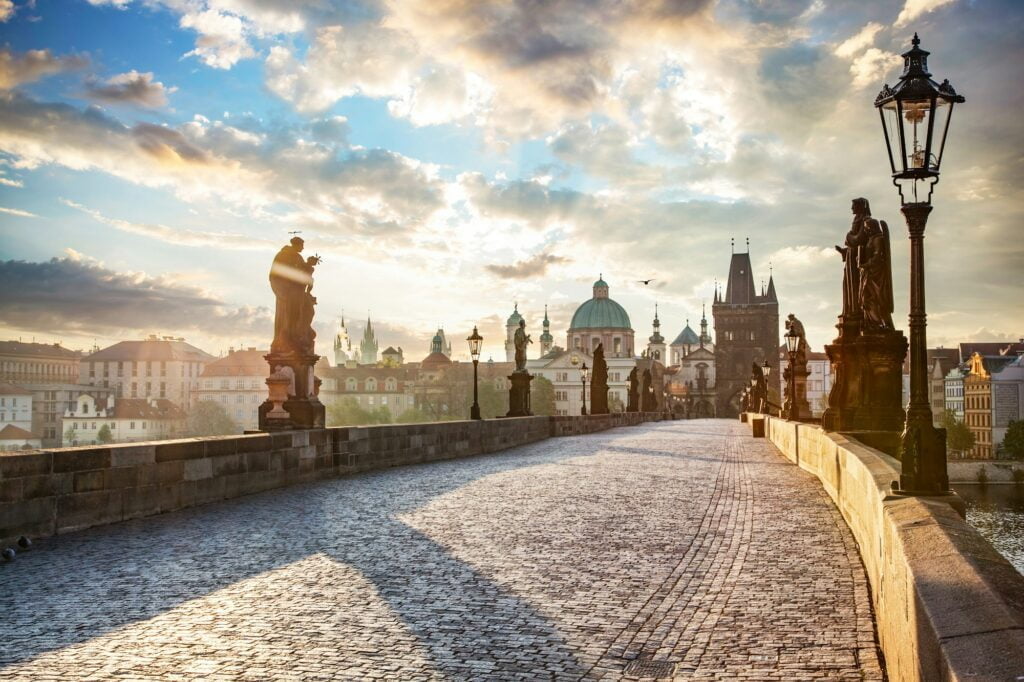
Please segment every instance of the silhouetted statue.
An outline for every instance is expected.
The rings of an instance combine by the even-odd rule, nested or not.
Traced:
[[[796,360],[797,364],[805,364],[807,359],[808,346],[805,333],[804,326],[794,314],[790,313],[785,324],[786,332],[796,334],[799,338],[796,354],[797,358]]]
[[[609,413],[608,404],[608,372],[603,349],[603,342],[596,347],[593,356],[593,363],[591,387],[591,414],[605,414]]]
[[[862,308],[864,327],[887,330],[893,329],[892,313],[894,308],[892,283],[890,242],[888,226],[885,222],[867,218],[864,223],[866,236],[866,243],[862,250],[860,265],[860,301]]]
[[[518,328],[514,334],[513,340],[515,348],[515,372],[526,372],[526,359],[527,345],[532,343],[531,337],[525,333],[525,320],[520,319]]]
[[[288,245],[282,248],[274,258],[269,276],[270,284],[276,298],[274,330],[274,338],[271,345],[271,353],[291,353],[312,354],[314,350],[315,333],[312,328],[315,300],[311,293],[313,284],[312,274],[315,266],[321,261],[316,255],[303,260],[301,253],[305,242],[300,237],[293,237]]]
[[[628,376],[629,383],[627,409],[627,412],[637,412],[639,408],[639,387],[638,368],[634,366]]]
[[[642,377],[641,402],[641,409],[645,412],[653,412],[657,410],[657,407],[653,390],[653,379],[650,367],[644,370]]]
[[[760,413],[767,413],[768,407],[768,400],[767,383],[761,366],[756,361],[752,363],[752,377],[757,380],[751,394],[751,401],[750,408],[754,411]]]
[[[863,198],[857,198],[852,201],[851,209],[854,215],[850,231],[846,234],[845,247],[835,246],[836,250],[841,254],[844,262],[843,295],[843,304],[842,313],[844,320],[858,319],[861,313],[860,294],[860,262],[863,248],[867,241],[864,222],[871,219],[868,201]]]

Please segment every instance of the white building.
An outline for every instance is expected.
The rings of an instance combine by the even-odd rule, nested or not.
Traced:
[[[205,365],[215,360],[215,357],[185,342],[183,338],[165,337],[161,338],[151,335],[145,340],[120,342],[82,358],[80,365],[80,383],[111,388],[115,398],[167,399],[188,410],[193,392],[198,388],[199,377]]]
[[[225,356],[205,365],[198,378],[198,386],[193,392],[193,400],[210,400],[219,403],[239,428],[239,432],[258,429],[258,408],[268,395],[268,389],[265,381],[269,373],[269,367],[264,357],[269,351],[249,348],[245,350],[232,350]]]
[[[958,421],[964,421],[964,382],[965,370],[963,366],[955,366],[948,372],[943,381],[945,401],[944,402],[944,409],[952,411]]]
[[[827,407],[828,396],[831,391],[833,380],[832,366],[826,354],[822,352],[807,351],[807,368],[809,373],[807,379],[807,397],[813,416],[820,417]],[[780,369],[785,370],[789,365],[789,354],[786,345],[782,345],[779,351]],[[782,390],[786,390],[784,385]]]
[[[998,449],[1006,435],[1010,422],[1024,420],[1024,355],[1018,355],[1016,359],[991,374],[992,438],[993,447],[998,457]]]
[[[527,360],[527,369],[531,375],[544,377],[552,383],[555,397],[555,415],[580,415],[583,405],[583,387],[581,371],[584,362],[588,368],[593,368],[593,357],[585,352],[576,350],[566,351],[557,347],[541,358]],[[624,411],[628,401],[629,373],[636,365],[636,358],[612,357],[605,357],[608,368],[608,387],[609,411],[613,412]],[[586,401],[588,413],[591,407],[589,378],[586,387]]]
[[[98,403],[91,395],[83,394],[77,400],[74,408],[66,411],[62,420],[63,446],[102,443],[100,435],[104,426],[108,427],[112,442],[136,442],[162,440],[176,437],[183,431],[186,417],[185,411],[169,399],[147,398],[122,398],[113,400],[113,406],[108,406],[109,399]]]
[[[27,388],[4,382],[0,382],[0,429],[10,425],[30,433],[32,432],[32,413],[33,391]]]

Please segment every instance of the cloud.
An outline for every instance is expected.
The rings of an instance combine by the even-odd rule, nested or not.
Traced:
[[[0,53],[0,90],[8,90],[17,86],[35,81],[47,76],[66,71],[84,68],[88,63],[88,59],[77,55],[55,56],[48,49],[38,50],[32,50],[22,53],[16,53],[7,48],[1,48]]]
[[[943,6],[950,4],[956,0],[906,0],[905,4],[893,25],[897,28],[901,28],[923,15],[931,12]]]
[[[15,13],[16,9],[12,0],[0,0],[0,23],[8,21]]]
[[[0,207],[0,212],[11,215],[20,217],[35,218],[39,216],[30,212],[18,209],[9,208],[5,207]]]
[[[850,58],[874,44],[875,37],[884,27],[880,24],[876,22],[868,22],[858,33],[842,42],[834,51],[837,56],[844,58]]]
[[[240,60],[253,57],[256,53],[248,41],[246,28],[242,19],[233,14],[212,9],[208,9],[201,11],[188,11],[182,15],[180,22],[181,27],[195,30],[199,35],[196,41],[196,47],[184,56],[195,56],[208,66],[220,69],[229,69]]]
[[[525,279],[545,275],[550,265],[568,262],[568,259],[548,253],[539,253],[529,258],[509,265],[489,264],[484,266],[485,270],[505,279]]]
[[[126,103],[148,108],[158,108],[167,105],[167,94],[175,92],[177,88],[166,88],[163,83],[153,80],[152,72],[140,73],[134,70],[129,72],[116,75],[101,83],[93,81],[86,84],[86,94],[91,99],[113,104]]]
[[[75,254],[45,262],[31,262],[16,260],[0,261],[0,286],[6,293],[0,300],[0,318],[11,328],[50,334],[111,334],[123,331],[170,330],[192,330],[212,335],[236,338],[258,336],[269,338],[272,326],[272,313],[265,308],[232,307],[211,293],[161,277],[153,277],[139,272],[118,272]]]

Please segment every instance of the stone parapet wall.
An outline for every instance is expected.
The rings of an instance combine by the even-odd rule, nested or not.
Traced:
[[[530,417],[487,420],[337,428],[101,446],[94,446],[0,454],[0,547],[11,546],[20,535],[38,538],[179,509],[299,483],[390,467],[472,456],[506,449],[556,436],[581,434],[661,419],[659,414],[631,414],[572,417]]]
[[[1024,674],[1024,578],[942,498],[903,497],[891,495],[891,482],[899,479],[900,463],[896,459],[837,433],[826,433],[817,426],[790,422],[776,418],[750,415],[749,420],[766,418],[767,436],[787,458],[817,477],[842,514],[856,538],[870,580],[878,630],[890,680],[1012,680]]]

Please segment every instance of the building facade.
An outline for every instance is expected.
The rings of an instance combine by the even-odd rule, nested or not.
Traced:
[[[1024,354],[1018,354],[1016,357],[991,374],[992,401],[992,442],[996,457],[1002,457],[1001,446],[1011,422],[1024,420]]]
[[[964,366],[958,365],[949,370],[944,380],[944,392],[945,398],[944,405],[944,409],[952,412],[958,421],[964,421],[965,416],[964,407],[964,380],[966,369]]]
[[[170,400],[185,410],[189,408],[193,394],[199,386],[199,378],[205,366],[217,358],[188,343],[182,338],[152,336],[140,341],[123,341],[81,358],[79,384],[110,389],[114,398]]]
[[[772,370],[768,378],[770,402],[779,405],[779,360],[777,350],[780,344],[779,327],[779,308],[773,277],[769,278],[767,289],[757,294],[749,253],[733,253],[731,260],[725,295],[721,297],[716,287],[713,311],[715,334],[716,416],[730,417],[738,415],[742,390],[749,387],[752,363],[762,365],[767,361]]]
[[[198,378],[198,385],[193,394],[193,401],[212,401],[220,404],[238,427],[238,432],[258,429],[258,407],[268,396],[268,389],[265,381],[269,373],[269,367],[264,357],[269,351],[249,348],[244,350],[230,350],[228,354],[205,365]]]
[[[634,357],[634,331],[631,327],[629,316],[621,305],[609,297],[609,285],[600,277],[593,285],[592,299],[586,301],[577,308],[567,331],[567,349],[592,355],[598,345],[602,344],[606,359]]]
[[[1018,359],[1014,356],[983,356],[974,351],[968,362],[966,372],[963,379],[964,391],[964,422],[974,436],[975,444],[968,456],[974,459],[990,459],[996,456],[996,435],[994,431],[993,376]]]
[[[112,442],[137,442],[161,440],[177,437],[183,433],[186,417],[185,411],[170,399],[146,398],[108,398],[98,401],[90,395],[84,394],[78,398],[73,408],[65,411],[62,421],[62,445],[67,446],[103,443],[102,435],[105,426]]]

